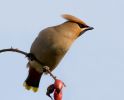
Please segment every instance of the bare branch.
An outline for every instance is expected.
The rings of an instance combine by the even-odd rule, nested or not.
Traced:
[[[49,69],[49,67],[47,66],[42,67],[47,71],[54,80],[56,80],[56,76],[53,75]]]
[[[10,52],[8,51],[13,52],[19,53],[25,55],[28,59],[29,60],[34,60],[43,66],[45,66],[43,68],[45,71],[46,73],[46,70],[55,81],[56,78],[51,72],[49,69],[49,67],[45,65],[35,57],[32,53],[28,53],[20,50],[19,49],[15,49],[11,47],[12,48],[6,49],[4,49],[0,50],[0,53],[6,52]]]
[[[20,53],[26,56],[27,58],[28,53],[25,52],[17,49],[15,49],[11,47],[12,48],[6,49],[4,49],[0,50],[0,53],[11,51],[11,52],[15,52]]]

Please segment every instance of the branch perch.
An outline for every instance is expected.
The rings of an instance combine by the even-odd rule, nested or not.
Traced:
[[[25,52],[17,49],[15,49],[11,47],[12,48],[6,49],[4,49],[0,50],[0,53],[5,52],[12,51],[10,52],[15,52],[25,55],[27,58],[28,53]]]
[[[43,68],[47,71],[54,80],[56,80],[56,76],[53,75],[50,71],[48,66],[44,66]]]
[[[6,49],[4,49],[0,50],[0,53],[6,52],[10,52],[8,51],[13,52],[19,53],[25,55],[28,59],[29,60],[34,60],[39,63],[39,64],[44,65],[43,69],[48,72],[53,79],[56,80],[56,76],[55,76],[50,72],[49,67],[45,65],[36,58],[33,54],[22,51],[18,49],[15,49],[11,47],[12,48]]]

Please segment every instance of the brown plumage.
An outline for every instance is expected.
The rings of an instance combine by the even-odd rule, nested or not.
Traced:
[[[71,15],[66,14],[62,16],[67,20],[67,21],[59,25],[51,27],[49,27],[41,31],[38,36],[33,43],[31,47],[30,52],[31,53],[40,61],[45,65],[49,67],[51,72],[53,70],[54,70],[66,53],[67,52],[74,41],[75,40],[83,33],[88,30],[90,30],[94,28],[90,27],[83,22],[83,21],[78,18],[75,17]],[[30,61],[28,62],[29,70],[29,74],[24,84],[25,88],[29,90],[30,89],[32,88],[34,92],[36,92],[39,86],[40,79],[42,74],[43,74],[43,65],[41,65],[34,61]]]

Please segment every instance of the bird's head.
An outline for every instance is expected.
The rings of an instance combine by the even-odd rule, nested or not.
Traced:
[[[67,20],[69,21],[67,22],[71,22],[75,25],[72,26],[76,26],[74,27],[78,28],[79,32],[78,37],[80,36],[85,32],[89,30],[95,29],[92,27],[88,26],[85,22],[78,18],[74,16],[67,14],[63,14],[62,17]]]

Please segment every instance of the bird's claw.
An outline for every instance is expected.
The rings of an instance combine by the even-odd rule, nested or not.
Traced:
[[[50,69],[48,66],[44,66],[43,69],[47,71],[51,70]]]

